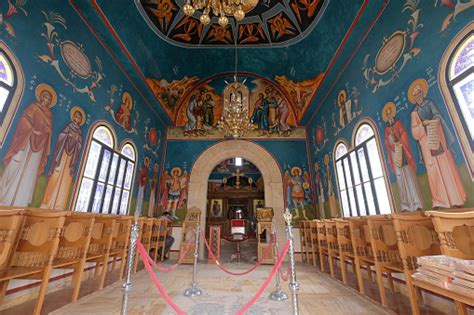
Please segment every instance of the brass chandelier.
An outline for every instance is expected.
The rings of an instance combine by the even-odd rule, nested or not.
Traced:
[[[203,10],[199,21],[204,25],[211,23],[211,13],[218,17],[218,23],[224,27],[229,23],[228,16],[233,16],[237,22],[244,18],[246,13],[253,9],[257,4],[259,0],[187,0],[186,4],[182,7],[184,12],[187,16],[192,16],[196,11]]]

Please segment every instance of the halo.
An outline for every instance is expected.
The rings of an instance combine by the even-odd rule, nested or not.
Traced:
[[[424,79],[420,78],[411,83],[411,84],[408,90],[408,95],[407,95],[409,100],[412,104],[416,104],[416,102],[413,95],[413,90],[414,92],[415,87],[420,86],[422,89],[423,93],[423,97],[426,97],[428,90],[429,89],[427,81]]]
[[[122,102],[125,103],[126,103],[127,98],[129,101],[127,106],[129,110],[132,108],[133,104],[133,100],[131,94],[128,92],[124,92],[122,96]]]
[[[345,90],[344,89],[339,92],[337,102],[340,107],[342,104],[341,105],[339,101],[342,94],[344,96],[344,100],[348,99],[347,98],[347,95]]]
[[[46,92],[50,93],[51,97],[51,104],[49,107],[51,108],[55,106],[57,101],[57,95],[55,91],[50,85],[44,83],[40,83],[35,89],[35,95],[37,100],[39,101],[41,94],[46,91]]]
[[[175,171],[178,171],[177,177],[178,175],[178,177],[181,176],[182,171],[181,170],[179,167],[174,167],[171,171],[171,175],[174,176]]]
[[[75,106],[71,109],[70,113],[70,117],[72,121],[74,116],[77,112],[81,113],[82,117],[82,119],[79,125],[81,126],[85,123],[86,117],[84,110],[80,107],[79,106]]]
[[[291,174],[294,174],[296,170],[298,170],[300,175],[302,174],[302,171],[300,167],[295,166],[295,168],[294,166],[291,170]]]
[[[324,158],[324,162],[327,166],[329,163],[329,155],[327,154],[325,154]]]
[[[382,111],[382,117],[385,123],[388,119],[387,112],[389,109],[393,114],[394,117],[396,114],[396,107],[394,103],[393,102],[389,102],[385,104]]]
[[[149,165],[150,159],[148,156],[145,156],[144,160],[144,164],[147,164],[148,163]]]

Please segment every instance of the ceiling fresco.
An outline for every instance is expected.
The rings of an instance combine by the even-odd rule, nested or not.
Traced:
[[[203,26],[199,20],[201,13],[195,12],[193,16],[187,17],[181,9],[186,2],[185,0],[141,0],[136,2],[137,7],[144,19],[157,35],[166,41],[174,45],[188,47],[208,47],[236,45],[248,47],[273,47],[286,46],[301,40],[314,29],[330,0],[267,0],[259,1],[257,5],[246,12],[246,17],[238,23],[232,17],[224,28],[217,23],[217,17],[213,17],[209,25]]]
[[[187,103],[186,95],[192,94],[198,86],[222,76],[238,72],[245,77],[260,78],[282,91],[294,113],[294,126],[305,125],[309,113],[313,111],[314,99],[320,97],[321,86],[327,81],[332,80],[334,75],[329,72],[334,66],[345,62],[346,58],[358,44],[358,37],[362,35],[373,21],[380,7],[386,0],[369,1],[365,0],[341,1],[322,0],[318,1],[304,0],[261,0],[259,5],[253,10],[248,12],[248,18],[260,19],[262,28],[267,30],[260,34],[261,38],[253,43],[233,43],[234,39],[239,40],[239,32],[234,29],[219,35],[232,44],[210,44],[206,46],[203,42],[211,42],[213,28],[211,23],[207,30],[201,29],[199,40],[189,39],[196,35],[189,29],[181,33],[180,40],[196,43],[185,47],[176,41],[171,43],[169,37],[187,26],[184,15],[180,17],[180,0],[152,0],[116,1],[97,0],[79,1],[70,0],[92,28],[100,35],[106,45],[117,54],[121,63],[134,79],[145,85],[172,124],[178,126],[182,113],[179,109]],[[170,14],[151,25],[149,14],[163,5],[165,1],[177,1],[178,6]],[[290,20],[286,35],[271,31],[270,24],[281,18]],[[317,3],[319,7],[301,11],[297,14],[295,8]],[[157,28],[162,28],[168,37],[155,33]],[[294,29],[299,33],[292,39],[287,36]],[[251,32],[251,26],[241,32]],[[272,40],[271,46],[262,40]],[[312,22],[308,19],[308,15],[314,16]],[[338,55],[343,51],[342,58]]]

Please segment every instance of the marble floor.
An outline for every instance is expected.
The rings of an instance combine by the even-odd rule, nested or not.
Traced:
[[[197,280],[198,287],[203,290],[203,295],[195,298],[188,298],[183,296],[184,290],[189,287],[192,273],[192,266],[184,265],[169,273],[156,272],[158,278],[163,286],[174,301],[179,306],[188,314],[202,315],[207,314],[233,314],[243,306],[248,301],[264,282],[273,266],[262,266],[248,275],[235,277],[226,274],[219,270],[216,265],[203,263],[199,265]],[[297,274],[300,287],[299,295],[300,314],[393,314],[388,310],[381,307],[365,297],[358,294],[352,289],[341,284],[336,280],[306,264],[298,263],[297,268]],[[67,315],[86,314],[106,315],[120,313],[122,294],[121,283],[118,282],[102,290],[95,292],[80,299],[77,303],[69,304],[50,313],[54,315],[63,314]],[[128,314],[176,314],[158,293],[145,269],[134,275],[134,285],[130,293]],[[274,290],[275,286],[273,280],[268,288],[246,314],[291,314],[291,301],[277,302],[268,299],[269,293]],[[252,264],[234,263],[226,266],[233,270],[245,270]],[[283,283],[283,289],[289,294],[288,283]]]

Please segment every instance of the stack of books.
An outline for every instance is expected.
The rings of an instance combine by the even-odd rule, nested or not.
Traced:
[[[416,271],[413,275],[413,278],[419,280],[430,283],[434,285],[460,293],[464,295],[474,296],[474,260],[464,260],[442,255],[436,255],[434,256],[428,256],[418,257],[417,260],[418,267]]]

